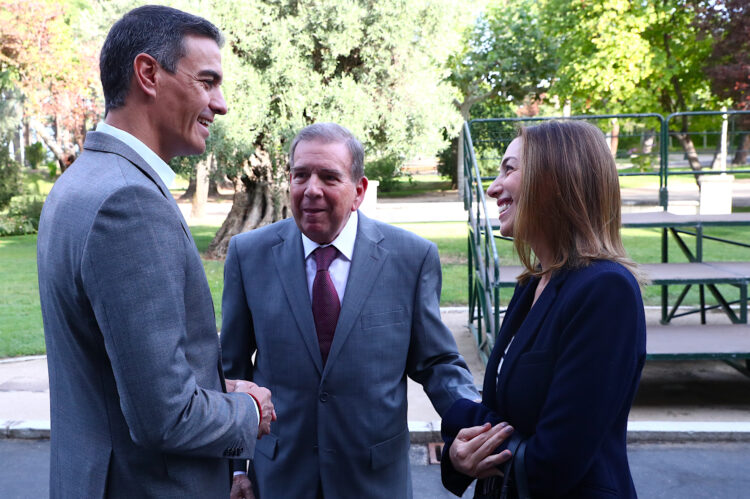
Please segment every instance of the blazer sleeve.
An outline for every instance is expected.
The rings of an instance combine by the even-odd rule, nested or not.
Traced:
[[[256,345],[251,311],[248,307],[240,261],[241,257],[237,244],[237,240],[234,236],[230,241],[224,268],[224,285],[222,299],[222,323],[221,332],[222,364],[225,376],[230,379],[237,379],[252,380],[253,367],[251,359],[256,349]]]
[[[560,326],[560,338],[555,366],[534,434],[528,440],[526,451],[526,470],[532,495],[564,495],[580,482],[592,463],[606,437],[611,438],[618,419],[626,418],[629,410],[645,356],[645,327],[639,290],[631,276],[618,272],[604,272],[582,282],[566,296],[561,297],[561,306],[566,318]]]
[[[443,448],[441,460],[441,479],[445,488],[458,496],[462,495],[475,478],[461,473],[454,468],[450,459],[450,448],[458,433],[461,429],[474,426],[480,426],[488,422],[494,426],[501,421],[500,417],[481,403],[466,399],[458,399],[443,416],[441,424],[441,433],[445,444]],[[499,453],[507,447],[507,441],[497,448],[495,453]]]
[[[441,320],[439,304],[441,289],[441,271],[437,247],[430,242],[422,263],[418,277],[418,281],[414,298],[411,336],[407,366],[407,374],[413,379],[421,384],[438,413],[442,415],[457,400],[462,398],[473,399],[480,399],[472,376],[464,359],[458,352],[454,337],[450,331]]]
[[[258,423],[252,399],[246,395],[221,393],[217,377],[216,390],[199,386],[186,356],[187,335],[185,307],[185,288],[187,267],[195,249],[191,239],[185,233],[169,200],[155,190],[140,186],[125,186],[108,195],[99,208],[83,249],[82,281],[102,333],[106,352],[114,375],[121,408],[132,438],[137,444],[167,452],[210,457],[223,457],[229,449],[249,457],[254,450]],[[200,340],[211,339],[215,331],[202,336]]]

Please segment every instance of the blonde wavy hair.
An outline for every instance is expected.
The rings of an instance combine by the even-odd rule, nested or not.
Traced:
[[[522,177],[516,219],[514,223],[514,246],[525,268],[518,279],[522,284],[532,276],[540,276],[566,268],[585,267],[595,260],[610,260],[621,264],[629,270],[642,286],[647,281],[636,265],[627,255],[621,241],[621,196],[616,165],[602,132],[593,125],[578,121],[550,121],[534,126],[521,128],[519,135],[522,139],[521,165]],[[541,241],[551,249],[552,260],[543,271],[532,253],[530,241]]]

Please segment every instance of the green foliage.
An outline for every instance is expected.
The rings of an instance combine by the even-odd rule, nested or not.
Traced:
[[[694,8],[686,0],[668,0],[661,2],[631,2],[620,0],[601,0],[583,3],[579,0],[546,0],[540,19],[545,36],[555,41],[556,55],[559,65],[550,92],[561,103],[569,100],[574,114],[587,113],[595,114],[633,112],[659,112],[666,113],[704,108],[711,100],[708,83],[700,70],[710,51],[710,41],[697,36]]]
[[[0,147],[0,209],[7,207],[10,202],[11,198],[19,193],[22,187],[21,167],[17,162],[10,157],[10,153],[6,147]]]
[[[458,157],[458,151],[459,137],[454,137],[446,148],[439,152],[438,157],[438,173],[442,176],[450,179],[451,185],[453,188],[457,187],[458,179],[457,168],[461,168],[463,165],[457,165]]]
[[[384,192],[391,192],[397,183],[396,178],[404,175],[401,169],[403,162],[402,158],[395,155],[390,155],[374,160],[370,161],[365,164],[365,173],[368,179],[380,181],[378,188]]]
[[[25,154],[26,160],[31,168],[36,169],[41,165],[45,158],[45,149],[44,145],[40,142],[36,142],[25,147]]]
[[[225,31],[231,51],[224,59],[225,74],[243,74],[242,78],[227,79],[226,94],[233,110],[222,120],[228,121],[227,139],[252,155],[258,147],[270,154],[283,156],[293,135],[311,122],[334,121],[344,125],[364,142],[368,155],[379,157],[394,155],[407,157],[417,154],[433,154],[445,144],[439,130],[457,128],[458,117],[452,106],[453,90],[441,78],[440,68],[448,53],[441,40],[446,24],[459,9],[449,0],[385,2],[365,0],[280,1],[245,0],[215,4],[216,19]],[[277,165],[283,170],[286,162],[280,160]]]
[[[465,33],[463,49],[452,55],[448,62],[450,73],[448,80],[459,90],[464,100],[458,104],[464,119],[468,119],[474,105],[488,99],[497,98],[499,102],[514,102],[519,105],[528,96],[539,97],[545,92],[550,83],[556,69],[555,50],[556,39],[545,35],[538,20],[540,16],[540,2],[532,0],[509,0],[493,6],[480,16],[475,25]]]

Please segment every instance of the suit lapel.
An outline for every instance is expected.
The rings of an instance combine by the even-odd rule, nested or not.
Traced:
[[[513,365],[521,354],[527,350],[527,346],[536,338],[547,314],[554,304],[560,287],[565,280],[567,271],[558,271],[545,288],[537,301],[531,308],[525,318],[517,329],[511,345],[505,358],[502,370],[497,383],[497,388],[495,392],[497,396],[503,392]],[[531,295],[531,301],[536,288],[530,286],[526,289]]]
[[[371,293],[376,280],[388,256],[388,252],[378,244],[384,237],[375,224],[360,212],[357,233],[351,265],[344,297],[336,329],[324,372],[324,376],[338,356],[356,321],[359,317],[365,301]]]
[[[322,373],[322,359],[314,323],[310,298],[308,290],[304,256],[300,232],[295,223],[291,220],[278,231],[282,241],[273,247],[274,257],[278,275],[291,307],[298,329],[319,373]]]
[[[153,182],[175,210],[184,231],[190,240],[193,240],[188,226],[174,198],[167,187],[159,176],[148,164],[143,158],[127,145],[118,139],[106,133],[92,131],[87,133],[84,148],[89,150],[109,153],[119,155],[131,163]]]

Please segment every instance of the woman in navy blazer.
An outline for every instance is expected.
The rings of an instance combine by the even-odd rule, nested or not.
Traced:
[[[465,399],[457,401],[444,416],[442,426],[445,445],[442,462],[443,485],[458,496],[478,477],[475,497],[500,497],[500,465],[512,456],[507,448],[511,432],[526,442],[524,470],[531,497],[595,498],[636,497],[626,454],[626,420],[636,392],[645,358],[646,332],[638,269],[627,257],[620,238],[620,194],[616,166],[601,131],[585,122],[549,122],[522,129],[518,137],[508,146],[498,176],[487,192],[498,201],[502,235],[514,237],[514,245],[524,266],[487,365],[482,403]]]

